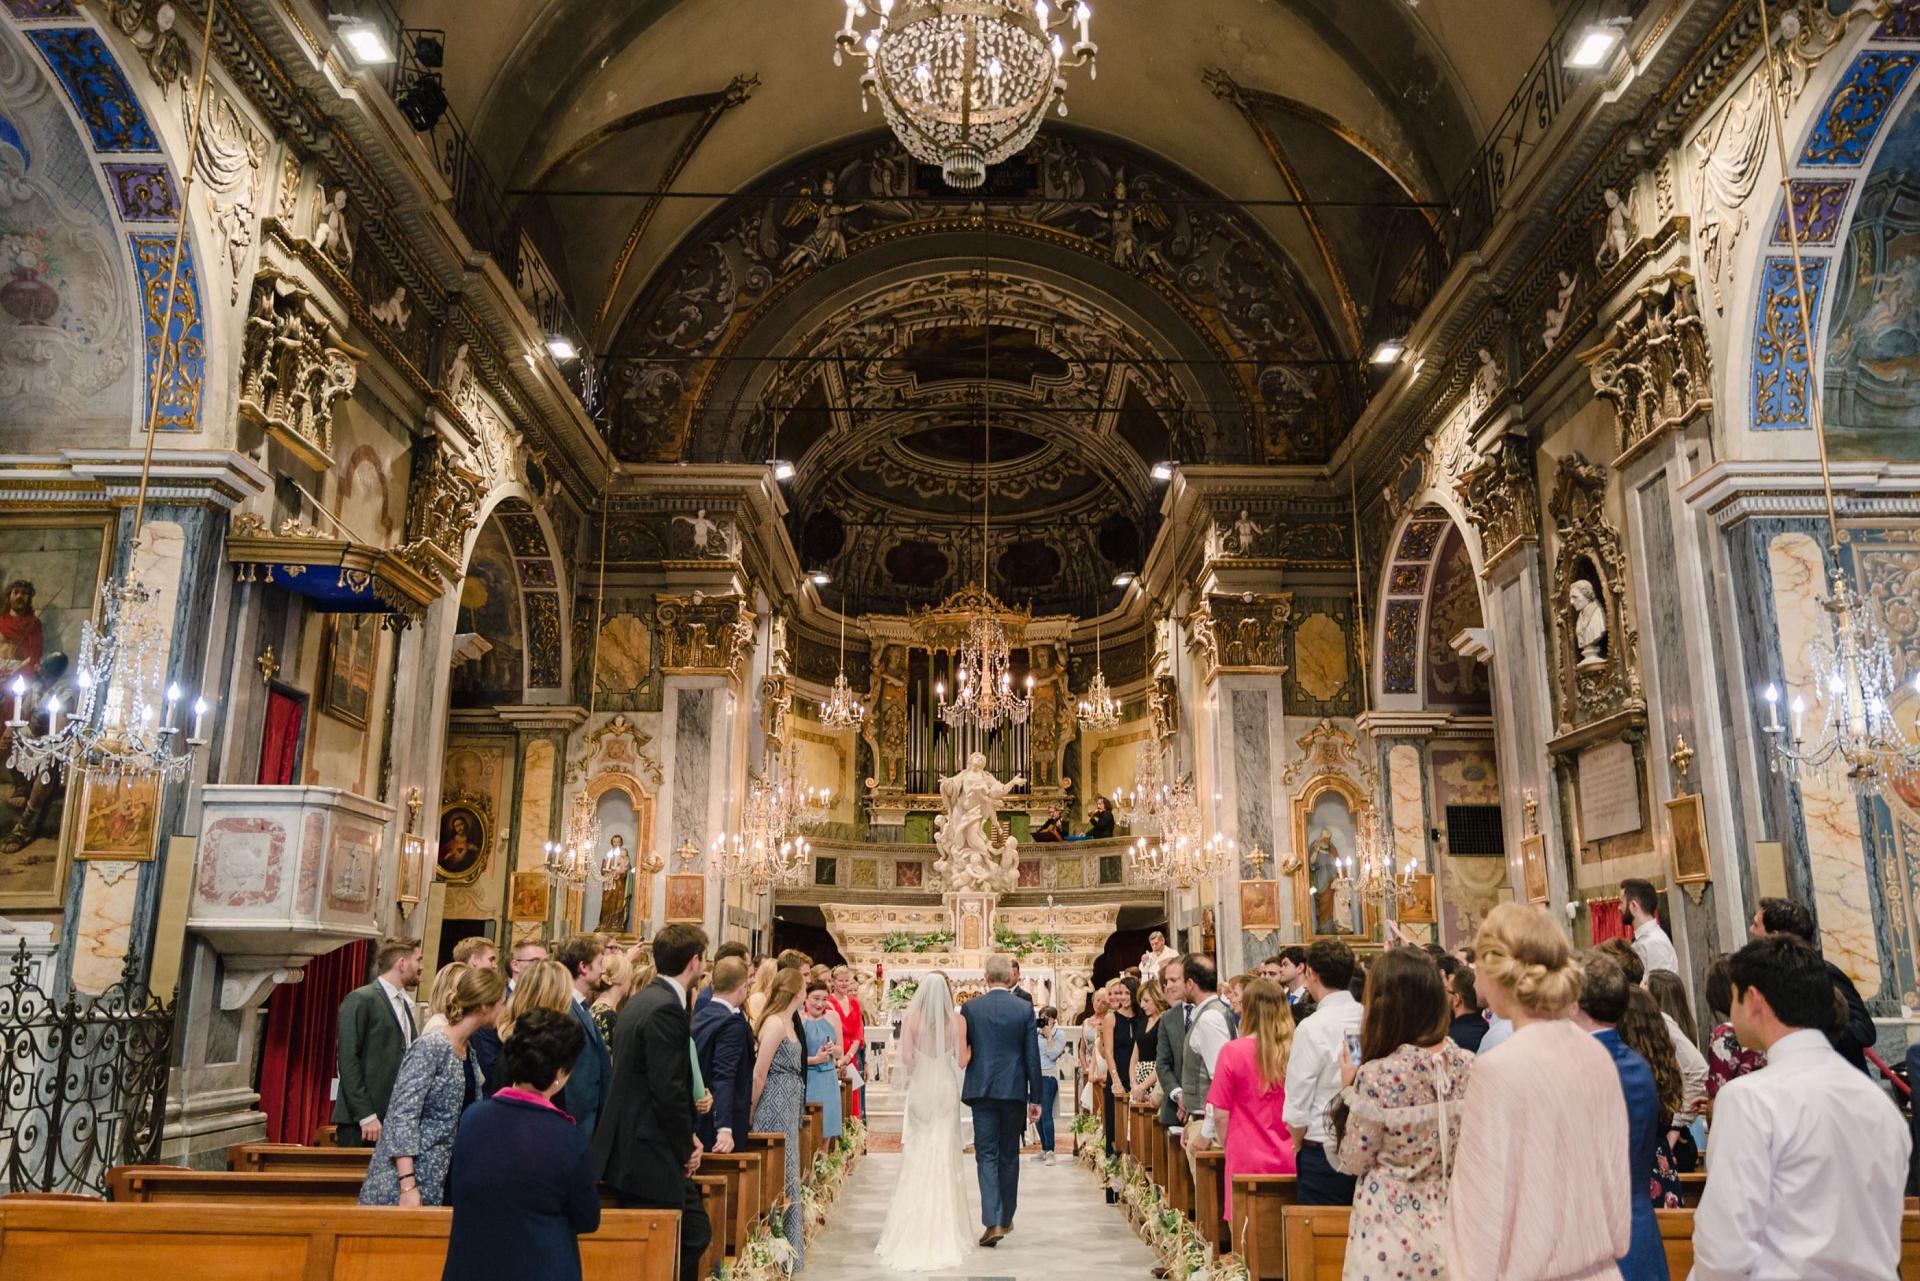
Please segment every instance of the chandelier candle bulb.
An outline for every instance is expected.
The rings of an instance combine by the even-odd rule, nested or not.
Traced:
[[[10,683],[9,688],[13,698],[12,716],[9,722],[9,726],[17,726],[25,724],[22,715],[24,694],[27,687],[23,677],[16,675]]]

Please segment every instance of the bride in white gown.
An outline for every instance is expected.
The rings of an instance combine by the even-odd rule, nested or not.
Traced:
[[[963,1021],[957,1011],[945,976],[937,972],[924,976],[902,1022],[896,1085],[906,1092],[902,1169],[875,1252],[891,1270],[910,1272],[938,1271],[956,1268],[972,1250],[974,1213],[969,1200],[962,1139],[962,1073],[968,1054]]]

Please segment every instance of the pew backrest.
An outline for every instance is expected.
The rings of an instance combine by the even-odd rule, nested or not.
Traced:
[[[369,1165],[372,1150],[367,1148],[314,1147],[291,1144],[241,1143],[227,1149],[227,1169],[236,1172],[267,1172],[325,1170],[352,1170],[364,1175]]]
[[[109,1198],[115,1202],[231,1204],[252,1203],[329,1205],[356,1202],[365,1176],[363,1172],[328,1169],[255,1173],[194,1170],[180,1167],[131,1165],[113,1167],[108,1174]]]

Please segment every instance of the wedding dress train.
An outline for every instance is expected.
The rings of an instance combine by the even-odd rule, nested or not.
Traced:
[[[931,975],[922,985],[902,1026],[901,1066],[907,1078],[902,1167],[875,1252],[890,1269],[904,1273],[952,1270],[965,1260],[973,1247],[977,1216],[970,1201],[962,1132],[961,1073],[957,1058],[956,1016],[942,976]]]

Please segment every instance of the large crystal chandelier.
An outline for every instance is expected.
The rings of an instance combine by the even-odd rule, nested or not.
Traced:
[[[1121,703],[1109,690],[1101,663],[1099,629],[1096,620],[1096,669],[1084,696],[1077,705],[1077,720],[1081,729],[1091,731],[1106,730],[1119,723],[1121,716]]]
[[[1090,40],[1091,5],[1084,0],[1064,0],[1058,9],[1047,0],[845,0],[845,20],[835,39],[835,65],[850,55],[867,63],[861,79],[863,102],[875,100],[900,143],[918,160],[940,165],[947,185],[964,191],[982,186],[988,167],[1020,152],[1032,141],[1050,104],[1066,115],[1064,67],[1087,66],[1090,78],[1097,74],[1097,46]],[[876,23],[863,34],[855,24],[869,15]]]
[[[778,784],[755,779],[743,807],[741,827],[737,831],[716,836],[710,846],[710,871],[722,880],[744,882],[756,892],[802,885],[812,856],[810,842],[788,831],[789,818]]]
[[[1163,817],[1168,810],[1171,798],[1171,789],[1167,786],[1162,772],[1161,751],[1158,744],[1149,743],[1137,756],[1133,786],[1116,790],[1112,802],[1117,821],[1136,833],[1156,834],[1161,831]]]
[[[865,707],[854,695],[845,673],[845,614],[843,609],[840,614],[839,662],[837,673],[828,698],[819,707],[819,720],[826,728],[837,731],[858,729],[865,720]]]
[[[1219,833],[1204,839],[1192,833],[1182,832],[1159,838],[1138,837],[1130,850],[1136,879],[1150,887],[1165,889],[1187,889],[1207,882],[1219,875],[1238,868],[1237,842]]]
[[[1780,690],[1772,683],[1765,689],[1773,770],[1794,781],[1805,771],[1842,766],[1856,796],[1879,797],[1890,779],[1920,768],[1920,750],[1897,725],[1892,701],[1899,690],[1895,653],[1872,605],[1853,588],[1841,563],[1840,537],[1825,434],[1822,390],[1815,384],[1805,397],[1818,451],[1829,532],[1830,583],[1826,599],[1821,602],[1828,615],[1828,637],[1812,641],[1807,649],[1813,697],[1794,692],[1790,704],[1790,724],[1782,725],[1779,715]],[[1781,184],[1803,347],[1811,351],[1812,315],[1801,252],[1807,231],[1785,175]],[[1771,41],[1765,2],[1757,6],[1772,93],[1766,95],[1775,143],[1786,155],[1775,52]],[[1803,733],[1808,707],[1818,707],[1810,737]],[[1920,693],[1920,672],[1915,672],[1914,689]]]

